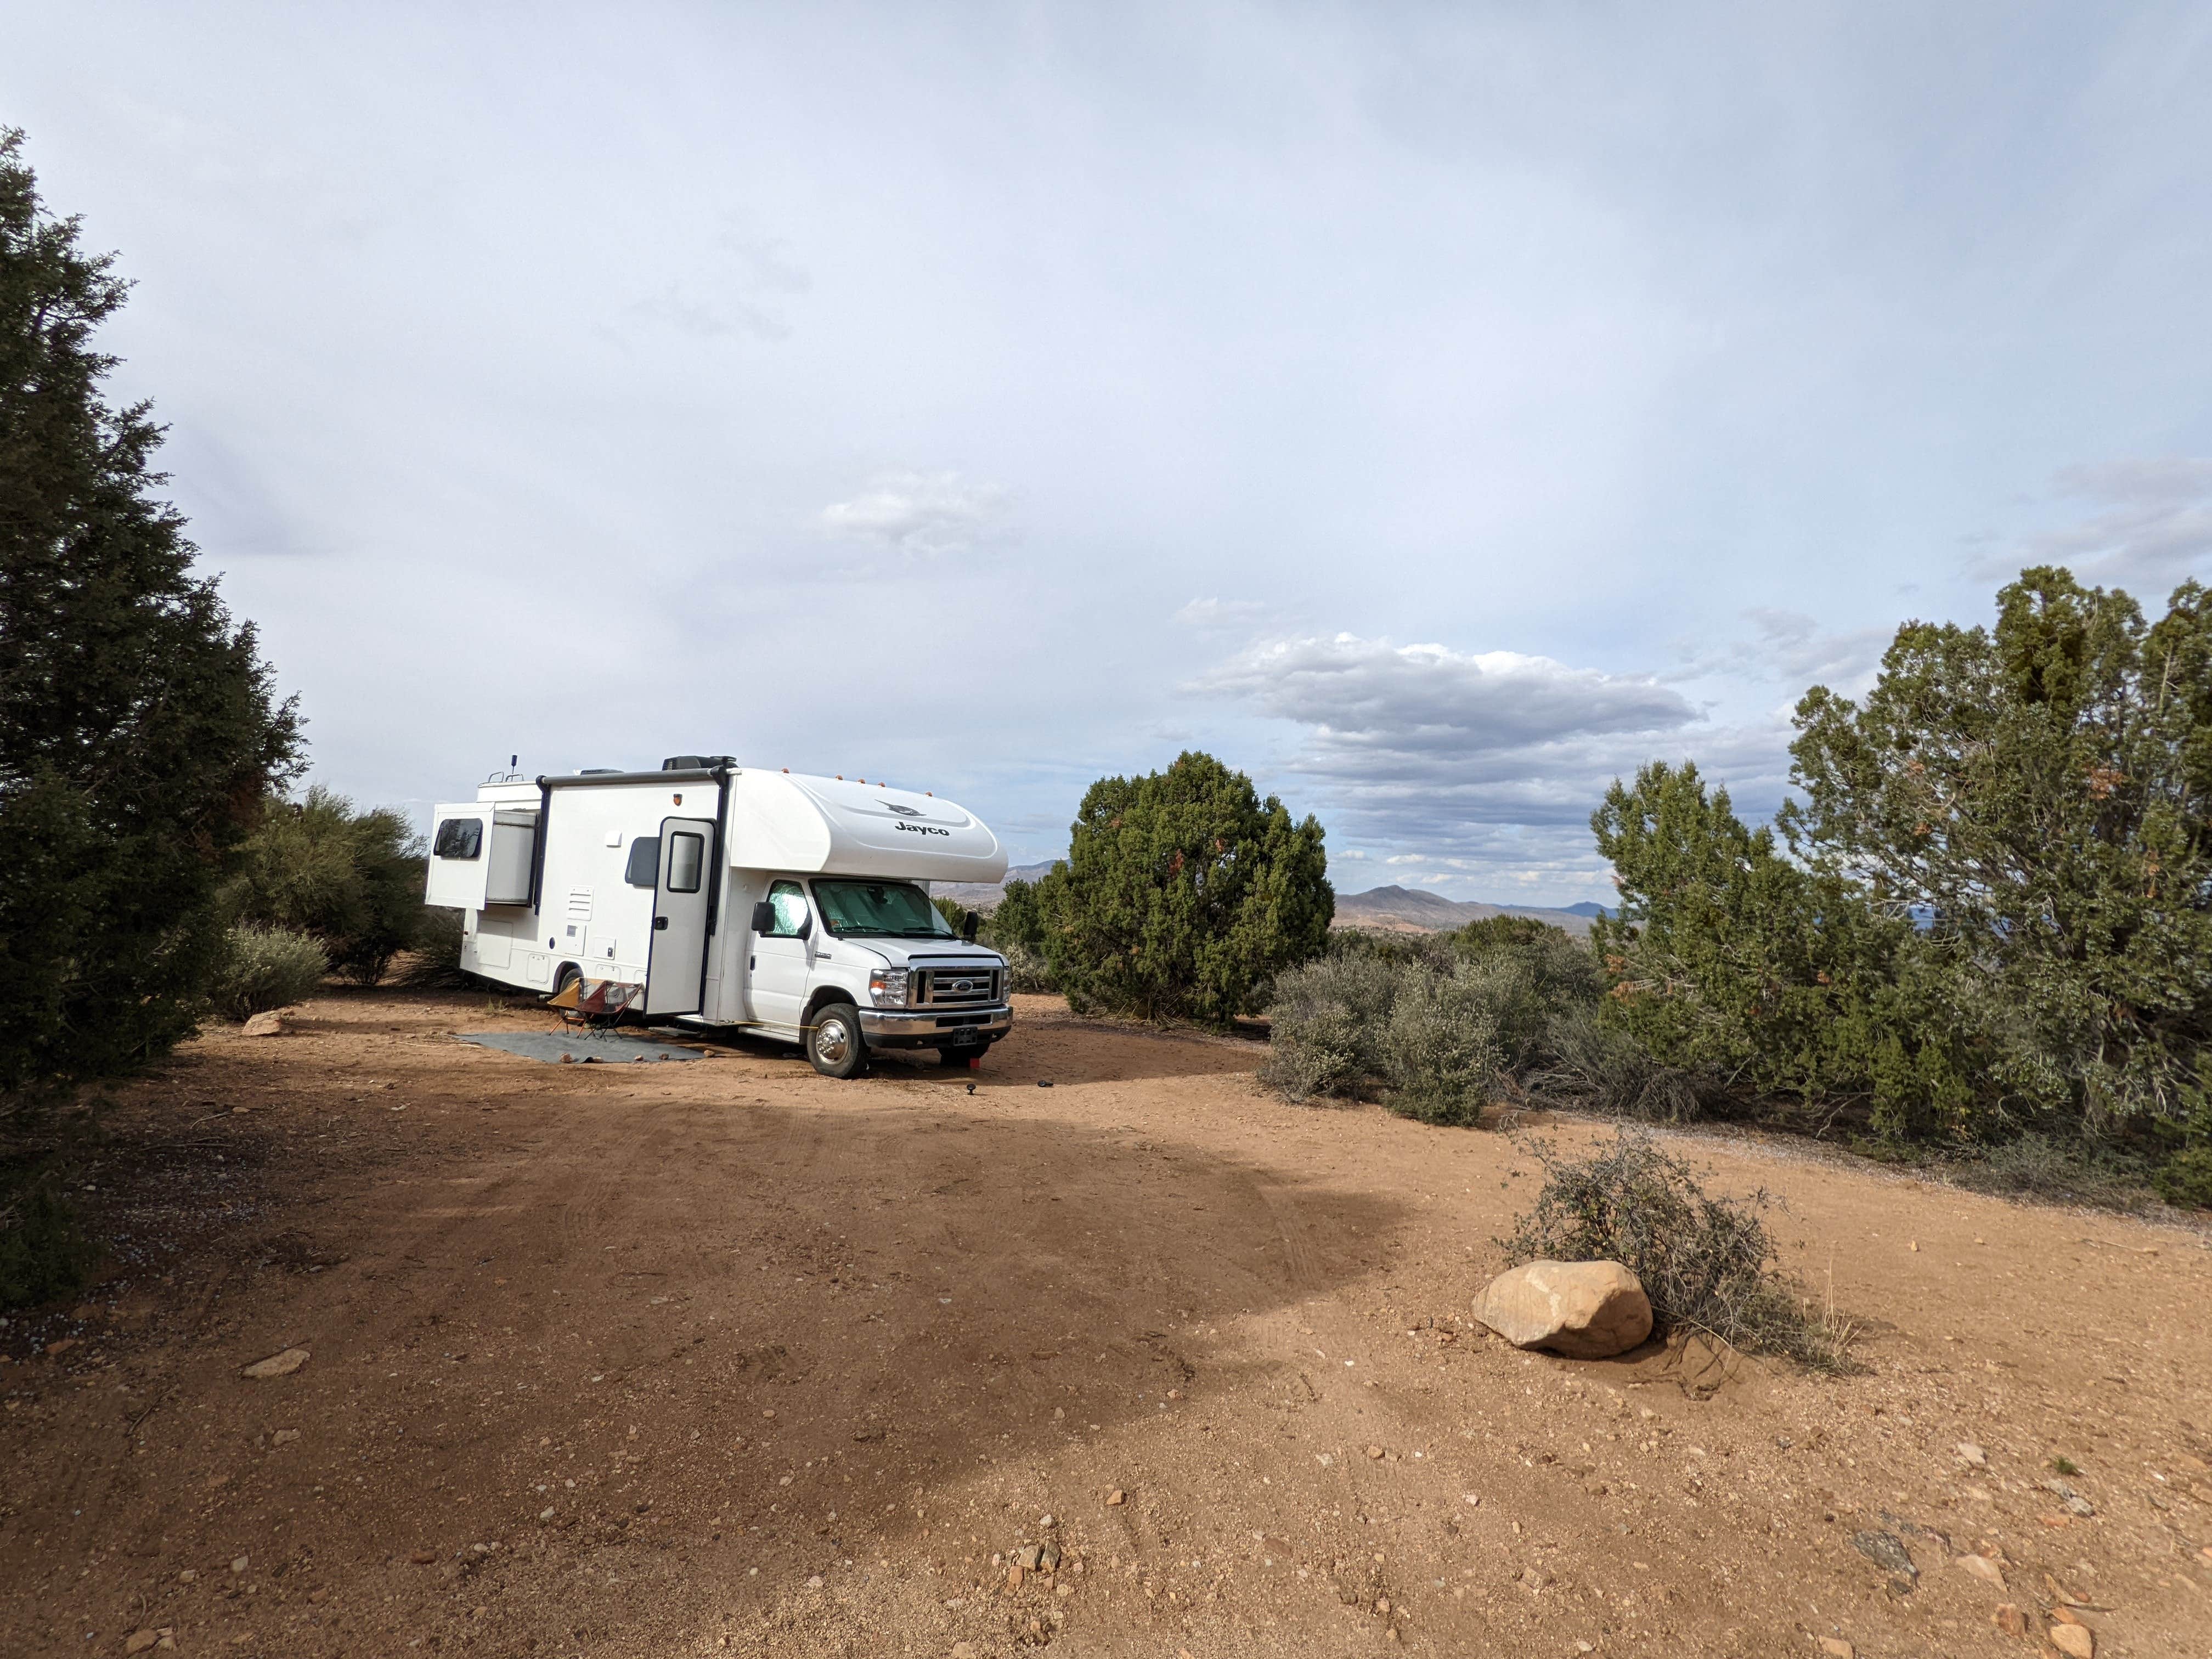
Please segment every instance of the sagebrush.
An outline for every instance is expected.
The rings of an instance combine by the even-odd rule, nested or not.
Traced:
[[[319,941],[301,931],[248,924],[234,926],[226,938],[208,988],[208,1003],[219,1014],[235,1021],[301,1001],[315,994],[329,968],[327,955]]]

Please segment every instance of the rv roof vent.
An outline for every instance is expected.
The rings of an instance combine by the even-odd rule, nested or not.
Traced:
[[[610,768],[586,768],[579,769],[577,775],[582,776],[597,775],[618,775],[622,769]]]
[[[720,765],[734,765],[734,757],[724,755],[678,755],[664,759],[661,770],[684,770],[706,769]]]

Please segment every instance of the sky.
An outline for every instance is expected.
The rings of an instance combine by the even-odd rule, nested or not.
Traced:
[[[851,6],[110,5],[16,8],[0,61],[0,124],[21,126],[46,199],[137,284],[105,336],[118,397],[150,398],[169,431],[163,461],[202,557],[305,713],[315,780],[423,817],[517,756],[530,775],[700,753],[934,790],[980,812],[1023,864],[1059,854],[1085,786],[1204,748],[1326,826],[1333,880],[1531,904],[1612,898],[1587,820],[1608,783],[1650,760],[1693,760],[1757,818],[1787,791],[1790,707],[1811,684],[1861,690],[1903,620],[1988,621],[1998,586],[2038,561],[2157,600],[2212,556],[2212,4]]]

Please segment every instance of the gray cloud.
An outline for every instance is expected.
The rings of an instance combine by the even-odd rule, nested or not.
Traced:
[[[1722,674],[1784,687],[1792,696],[1817,684],[1853,696],[1869,685],[1895,629],[1879,626],[1838,631],[1825,631],[1815,618],[1801,611],[1757,606],[1741,613],[1755,629],[1755,639],[1734,641],[1717,651],[1685,650],[1685,667],[1667,678],[1678,681]]]
[[[2024,566],[2045,563],[2063,564],[2087,580],[2164,586],[2200,572],[2212,556],[2212,457],[2132,459],[2068,467],[2056,479],[2058,495],[2090,509],[2072,525],[2029,536],[2008,553],[1983,556],[1973,568],[1983,577],[2008,578]],[[2138,595],[2148,599],[2165,597],[2160,592]]]
[[[834,536],[882,545],[912,558],[969,548],[1000,527],[1007,493],[997,486],[969,483],[954,471],[926,472],[908,471],[881,474],[855,497],[823,508],[819,522]]]

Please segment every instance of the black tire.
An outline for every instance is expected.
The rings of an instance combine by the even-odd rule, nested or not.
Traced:
[[[580,968],[574,963],[567,963],[562,964],[556,972],[549,997],[557,997],[571,985],[582,978]]]
[[[844,1000],[825,1004],[814,1014],[805,1036],[806,1055],[817,1073],[842,1080],[857,1077],[867,1069],[867,1049],[855,1006]]]

